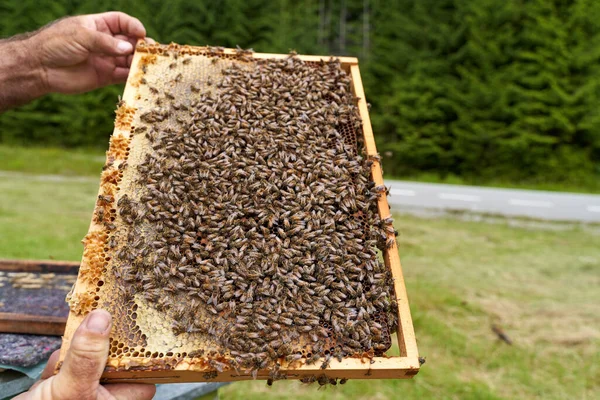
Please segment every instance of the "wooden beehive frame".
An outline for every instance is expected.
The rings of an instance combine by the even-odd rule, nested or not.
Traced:
[[[67,318],[54,316],[22,313],[12,313],[0,312],[0,333],[38,334],[39,335],[60,335],[64,332]],[[0,271],[11,273],[67,273],[73,276],[77,273],[79,266],[79,262],[72,262],[48,260],[0,260]],[[2,299],[6,301],[11,299]]]
[[[288,379],[300,379],[304,377],[325,375],[330,378],[371,379],[410,378],[418,373],[420,367],[416,342],[396,241],[384,253],[385,264],[392,272],[399,315],[397,336],[400,355],[379,357],[368,359],[346,358],[340,362],[332,358],[328,368],[322,370],[319,363],[315,365],[305,365],[291,369],[282,368],[280,372],[286,374]],[[124,361],[109,358],[103,377],[106,382],[136,382],[159,383],[197,381],[232,381],[253,379],[252,374],[234,370],[227,370],[213,374],[205,374],[212,369],[205,363],[197,363],[191,358],[180,358],[173,362],[162,362],[162,368],[158,367],[155,360],[144,357],[131,357]],[[167,46],[138,44],[138,50],[134,55],[129,76],[122,99],[125,105],[135,103],[140,73],[143,68],[143,57],[151,53],[160,57],[164,52],[175,50],[187,55],[206,54],[208,48],[172,45]],[[377,155],[376,147],[361,78],[357,59],[350,57],[339,57],[342,67],[351,77],[354,94],[358,99],[358,107],[362,122],[365,150],[368,155]],[[71,301],[72,308],[68,320],[62,346],[60,360],[64,359],[74,332],[87,313],[80,307],[75,310]],[[94,285],[82,275],[90,267],[84,251],[82,267],[72,298],[84,297],[94,293]],[[131,121],[136,109],[126,109],[125,113],[117,114],[113,139],[117,136],[129,138]],[[381,219],[389,217],[391,212],[384,192],[377,203]],[[126,160],[127,154],[120,156],[109,150],[106,161],[115,169]],[[383,185],[382,169],[379,162],[374,162],[371,169],[373,181],[378,185]],[[258,59],[272,59],[289,57],[284,54],[253,53],[251,57]],[[100,233],[103,228],[92,219],[88,236]],[[329,57],[300,55],[303,61],[318,62]],[[257,379],[267,379],[270,371],[258,371]],[[224,48],[223,55],[235,55],[237,50]],[[111,139],[111,150],[116,144]]]

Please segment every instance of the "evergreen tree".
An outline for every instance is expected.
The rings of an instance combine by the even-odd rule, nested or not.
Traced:
[[[600,3],[595,0],[332,0],[230,0],[218,1],[108,0],[100,3],[89,0],[22,1],[0,0],[0,38],[31,31],[62,16],[116,10],[128,12],[144,22],[149,36],[160,42],[251,48],[261,52],[287,52],[293,49],[299,53],[359,56],[367,99],[372,105],[371,116],[380,152],[392,155],[385,159],[386,171],[400,176],[425,171],[441,174],[456,174],[475,181],[492,179],[566,181],[600,178],[600,26]],[[76,96],[51,95],[20,108],[0,115],[0,142],[45,145],[105,147],[112,128],[114,104],[123,86],[115,86]]]
[[[427,26],[432,28],[418,44],[407,48],[408,64],[394,77],[390,95],[382,97],[382,118],[375,119],[376,125],[389,133],[380,147],[393,151],[393,156],[385,165],[392,164],[396,172],[408,174],[425,170],[435,171],[441,174],[452,173],[476,180],[494,179],[566,181],[592,175],[597,165],[598,97],[597,52],[590,53],[582,34],[568,28],[570,24],[583,25],[594,42],[598,36],[593,24],[570,21],[571,10],[584,6],[537,0],[527,2],[486,0],[475,2],[452,1],[453,7],[435,2],[429,12],[421,13],[418,6],[411,10],[412,22],[419,25],[421,18],[436,17]],[[574,40],[574,34],[580,35],[580,40]],[[588,3],[584,9],[594,8]],[[380,72],[374,67],[374,75]]]

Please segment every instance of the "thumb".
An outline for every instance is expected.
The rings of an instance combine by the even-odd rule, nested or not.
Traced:
[[[107,359],[109,350],[109,338],[111,323],[111,316],[106,310],[94,310],[86,317],[74,334],[62,367],[52,382],[52,391],[58,399],[96,399],[99,381]]]
[[[79,31],[80,35],[79,40],[80,44],[86,48],[91,53],[99,53],[107,55],[116,56],[126,55],[133,52],[133,45],[127,41],[118,39],[108,34],[85,28]]]

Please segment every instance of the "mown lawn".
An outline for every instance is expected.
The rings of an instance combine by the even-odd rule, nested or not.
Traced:
[[[105,154],[100,150],[71,150],[55,148],[28,148],[24,147],[0,145],[0,171],[12,171],[36,174],[57,174],[69,176],[99,176],[102,167],[105,161]]]
[[[542,229],[526,223],[516,226],[506,221],[486,222],[469,222],[454,218],[423,219],[407,215],[396,215],[396,225],[400,232],[401,255],[420,352],[427,360],[420,373],[410,381],[350,381],[344,386],[318,388],[291,381],[276,382],[271,388],[263,382],[234,383],[221,391],[221,399],[348,399],[593,399],[600,398],[600,306],[600,236],[598,228],[558,225],[553,229]],[[0,173],[0,258],[23,258],[77,260],[81,257],[81,239],[87,230],[98,186],[98,175],[52,180],[34,175],[44,167],[25,173]],[[500,325],[515,343],[511,346],[499,341],[489,327],[493,323]],[[71,175],[91,175],[87,172]]]
[[[71,179],[62,181],[48,180],[34,175],[22,174],[0,175],[0,258],[23,258],[69,260],[80,260],[82,251],[81,240],[87,231],[98,190],[99,178]]]

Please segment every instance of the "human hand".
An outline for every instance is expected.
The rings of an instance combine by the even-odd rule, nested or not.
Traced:
[[[52,355],[39,381],[29,391],[18,396],[14,400],[111,400],[128,399],[138,400],[151,399],[155,392],[155,386],[144,384],[118,384],[100,385],[99,380],[105,365],[109,350],[109,338],[111,323],[111,317],[109,313],[103,310],[94,310],[86,317],[74,334],[64,362],[58,374],[53,376],[53,372],[58,359],[58,351]]]
[[[108,12],[104,13],[71,17],[59,20],[40,30],[28,38],[24,44],[27,48],[27,52],[33,63],[40,70],[41,83],[44,92],[77,93],[88,91],[106,85],[125,82],[127,78],[134,48],[138,39],[145,37],[146,31],[143,25],[138,19],[121,12]]]

